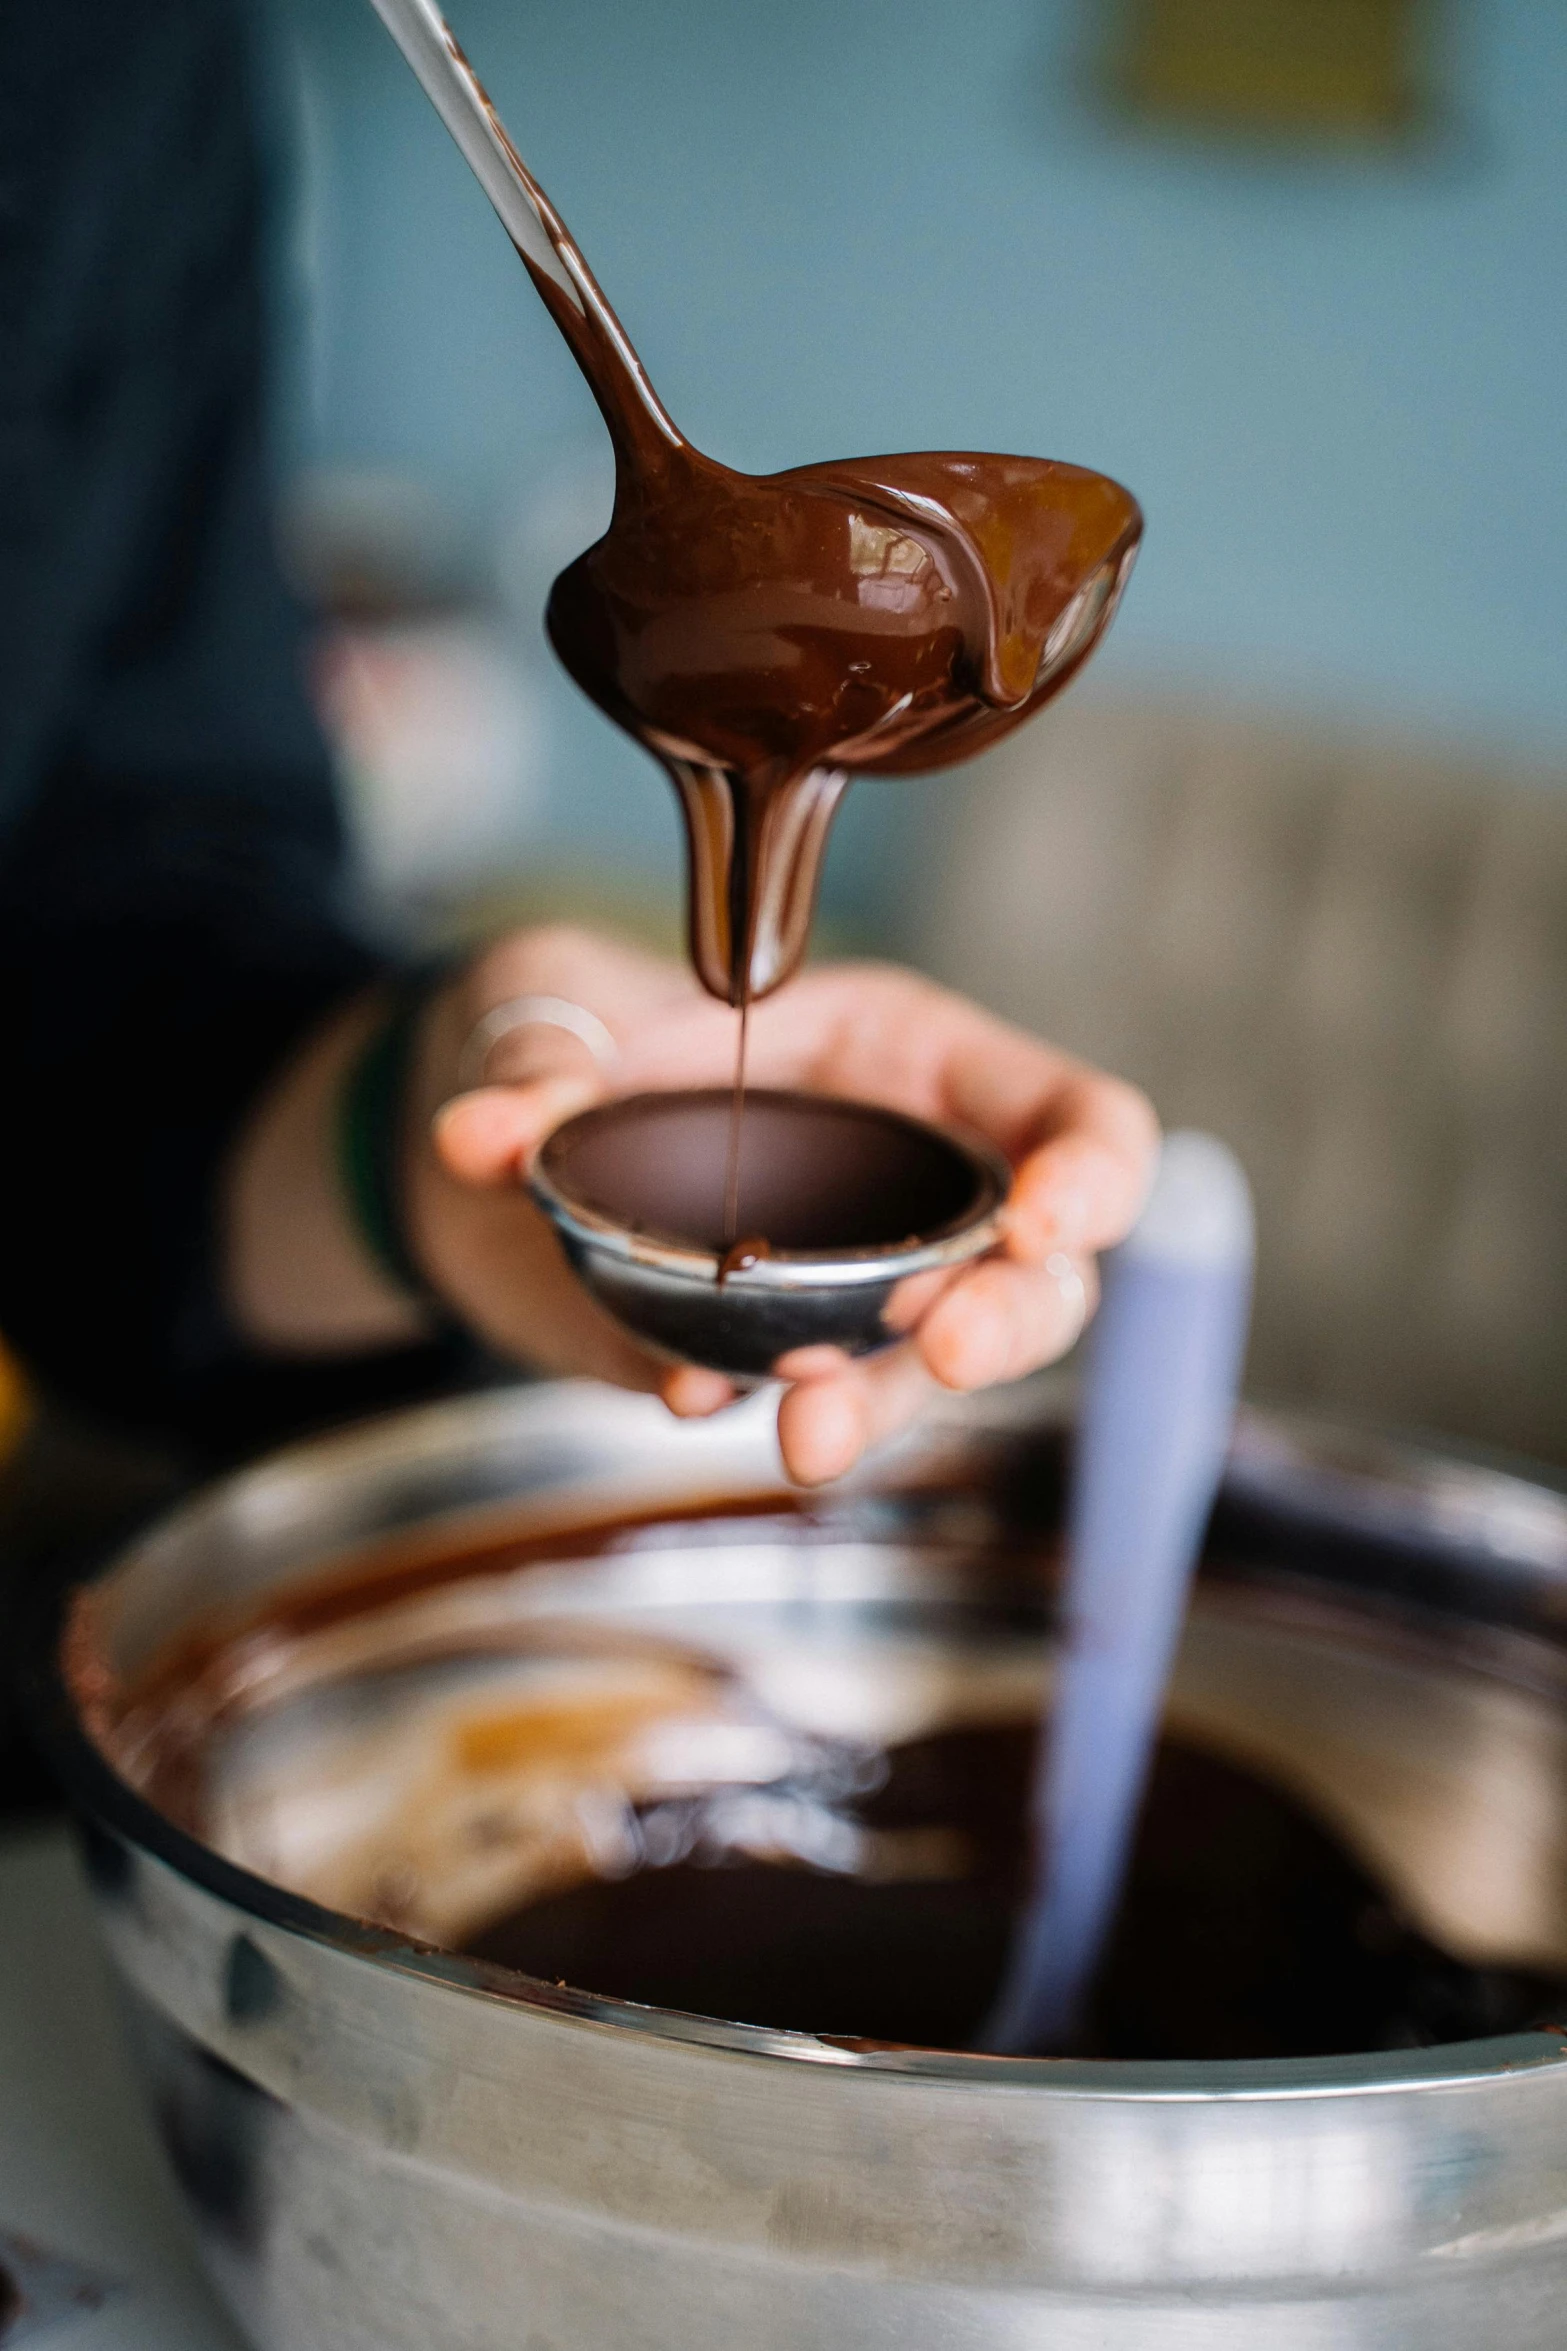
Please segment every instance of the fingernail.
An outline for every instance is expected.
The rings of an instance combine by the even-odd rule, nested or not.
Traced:
[[[736,1401],[736,1392],[731,1382],[722,1375],[688,1364],[679,1368],[668,1377],[663,1386],[663,1401],[677,1417],[708,1417]]]
[[[1088,1230],[1091,1210],[1088,1193],[1079,1182],[1050,1188],[1034,1212],[1059,1250],[1067,1250],[1080,1246]]]
[[[1000,1376],[1008,1355],[1010,1334],[1007,1316],[998,1309],[971,1300],[965,1302],[965,1327],[958,1347],[955,1368],[959,1384],[965,1388],[977,1388],[989,1384]]]
[[[1045,1260],[1044,1270],[1055,1283],[1061,1300],[1067,1336],[1062,1340],[1063,1347],[1071,1345],[1085,1326],[1088,1315],[1088,1291],[1082,1272],[1071,1256],[1062,1251],[1053,1251]]]
[[[849,1368],[850,1359],[841,1346],[819,1343],[796,1348],[779,1357],[772,1366],[772,1376],[790,1383],[811,1381],[840,1376]]]
[[[514,1100],[520,1097],[525,1106],[529,1130],[528,1155],[534,1155],[557,1129],[579,1113],[597,1104],[603,1097],[603,1088],[592,1080],[573,1076],[554,1076],[532,1080],[511,1091]]]
[[[601,1097],[603,1089],[594,1079],[573,1075],[562,1075],[532,1080],[527,1089],[558,1123],[597,1102]]]
[[[853,1466],[864,1447],[867,1433],[863,1400],[851,1378],[793,1389],[780,1412],[780,1434],[785,1436],[784,1451],[788,1472],[796,1483],[809,1487],[827,1484]]]

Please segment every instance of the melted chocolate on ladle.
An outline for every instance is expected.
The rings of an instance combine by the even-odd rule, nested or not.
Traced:
[[[700,454],[674,425],[575,244],[485,102],[490,122],[538,215],[543,241],[516,247],[589,383],[615,443],[616,493],[610,529],[555,581],[546,622],[562,663],[593,700],[664,762],[683,803],[689,846],[691,959],[706,989],[742,1009],[789,978],[805,953],[827,833],[850,776],[938,770],[1002,738],[1068,681],[1104,632],[1137,550],[1142,518],[1130,495],[1108,478],[1072,465],[1024,457],[942,452],[850,460],[749,477]],[[743,1028],[727,1188],[731,1206],[738,1186],[738,1115],[745,1081]]]

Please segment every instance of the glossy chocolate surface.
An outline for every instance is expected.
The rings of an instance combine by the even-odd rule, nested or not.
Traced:
[[[1077,466],[1037,458],[944,451],[843,460],[750,477],[697,451],[670,418],[563,222],[518,161],[563,274],[563,284],[525,252],[521,257],[592,388],[615,445],[616,493],[610,529],[555,581],[546,621],[560,659],[591,699],[664,762],[682,800],[690,843],[690,953],[705,987],[737,1005],[769,992],[794,971],[806,949],[826,836],[847,781],[855,774],[895,776],[943,768],[1002,738],[1066,684],[1103,634],[1135,557],[1142,525],[1136,502],[1113,480]]]
[[[1027,1882],[1027,1804],[1035,1726],[1020,1723],[949,1731],[889,1752],[879,1784],[851,1806],[874,1862],[862,1871],[813,1869],[727,1850],[716,1836],[673,1864],[586,1882],[489,1923],[465,1947],[533,1977],[661,2007],[857,2041],[969,2048],[995,1995]],[[1443,2042],[1526,2027],[1560,1997],[1560,1985],[1524,1970],[1465,1968],[1400,1919],[1371,1877],[1312,1812],[1260,1777],[1195,1746],[1166,1738],[1156,1760],[1119,1921],[1100,1976],[1080,2054],[1122,2059],[1299,2057]]]
[[[67,1664],[83,1719],[125,1778],[190,1833],[338,1910],[577,1991],[863,2042],[962,2049],[990,2003],[1029,1878],[1027,1803],[1041,1667],[1040,1624],[1015,1602],[1047,1582],[1056,1459],[1024,1455],[980,1489],[938,1480],[912,1489],[889,1524],[886,1495],[687,1497],[601,1518],[406,1533],[189,1629],[121,1686],[104,1663],[92,1593],[78,1600]],[[1278,1773],[1236,1750],[1237,1717],[1220,1706],[1214,1739],[1185,1725],[1162,1743],[1145,1802],[1128,1886],[1080,2054],[1134,2059],[1302,2056],[1455,2042],[1561,2016],[1562,1976],[1504,1955],[1465,1963],[1414,1922],[1369,1856],[1375,1847],[1297,1784],[1307,1751]],[[1261,1642],[1227,1688],[1233,1700],[1271,1653],[1244,1739],[1267,1728],[1266,1692],[1299,1686],[1297,1600],[1235,1612],[1223,1580],[1207,1604],[1220,1655],[1244,1658],[1248,1622]],[[1387,1642],[1382,1690],[1417,1691],[1421,1651],[1371,1613],[1335,1618],[1351,1686]],[[888,1582],[876,1559],[889,1534],[912,1545],[908,1576]],[[1330,1711],[1318,1727],[1342,1762],[1369,1752]],[[1451,1722],[1452,1691],[1430,1682],[1421,1741]],[[673,1638],[692,1590],[712,1641]],[[560,1576],[586,1572],[575,1610]],[[792,1644],[796,1662],[761,1689]]]

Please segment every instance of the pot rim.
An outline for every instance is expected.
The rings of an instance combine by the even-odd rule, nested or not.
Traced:
[[[1355,2052],[1316,2058],[1118,2061],[1020,2057],[847,2042],[799,2031],[754,2026],[592,1994],[431,1946],[295,1894],[220,1855],[155,1809],[106,1759],[81,1724],[63,1669],[60,1642],[71,1597],[122,1554],[38,1592],[23,1627],[22,1696],[36,1734],[81,1815],[89,1876],[111,1891],[122,1865],[116,1839],[126,1842],[249,1919],[373,1967],[409,1976],[463,1997],[513,2007],[572,2026],[703,2048],[738,2058],[831,2067],[885,2078],[1043,2096],[1167,2102],[1251,2101],[1426,2089],[1554,2068],[1567,2060],[1567,2024],[1413,2050]],[[321,1461],[374,1434],[451,1415],[459,1399],[418,1406],[278,1449],[204,1491],[240,1484],[252,1470]],[[1542,1479],[1526,1479],[1480,1456],[1388,1444],[1386,1455],[1417,1467],[1458,1467],[1559,1500],[1567,1526],[1567,1501]],[[1275,1448],[1294,1430],[1343,1439],[1343,1424],[1247,1408],[1246,1422]],[[541,1404],[573,1383],[550,1382],[502,1395]],[[179,1506],[144,1528],[138,1541],[179,1515]],[[1353,1446],[1363,1457],[1368,1439],[1359,1432]]]

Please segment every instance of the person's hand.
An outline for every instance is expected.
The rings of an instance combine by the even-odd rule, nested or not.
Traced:
[[[808,1485],[843,1474],[867,1446],[913,1417],[935,1386],[965,1390],[1016,1377],[1061,1355],[1076,1339],[1095,1297],[1093,1254],[1121,1239],[1136,1215],[1151,1175],[1158,1128],[1145,1098],[916,974],[865,964],[817,967],[752,1009],[748,1077],[760,1086],[792,1087],[868,1100],[984,1132],[1015,1168],[1004,1249],[957,1273],[904,1283],[897,1299],[906,1336],[875,1358],[853,1363],[834,1348],[803,1349],[780,1363],[779,1439],[789,1473]],[[719,1373],[659,1363],[616,1327],[571,1276],[547,1221],[520,1187],[531,1157],[552,1127],[606,1093],[725,1084],[733,1077],[737,1015],[702,992],[686,969],[584,931],[555,926],[515,935],[488,950],[438,994],[426,1016],[413,1085],[408,1202],[410,1241],[436,1288],[491,1345],[555,1372],[584,1372],[660,1393],[677,1414],[719,1410],[735,1392]],[[593,1012],[615,1037],[620,1057],[607,1074],[570,1032],[537,1024],[508,1033],[491,1051],[480,1087],[454,1092],[462,1048],[486,1010],[523,993],[560,996]]]

